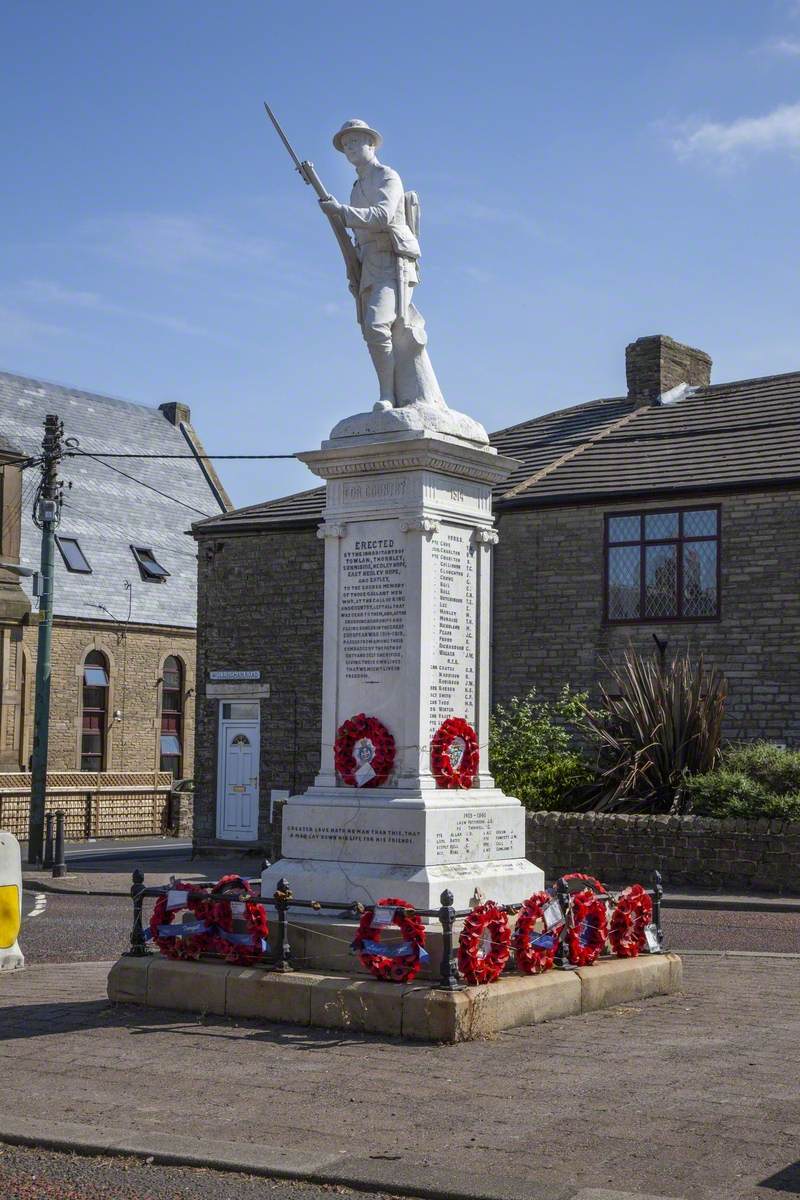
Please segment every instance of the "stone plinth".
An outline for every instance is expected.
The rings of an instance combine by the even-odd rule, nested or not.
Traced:
[[[283,858],[264,873],[262,890],[272,893],[284,875],[297,898],[371,903],[384,896],[400,897],[420,908],[438,908],[443,889],[452,890],[456,908],[466,908],[476,891],[503,904],[520,901],[543,885],[543,873],[525,858],[524,813],[519,801],[497,790],[488,768],[490,657],[491,556],[496,539],[491,512],[491,488],[509,475],[515,463],[476,441],[429,430],[358,433],[331,439],[319,450],[299,456],[327,482],[326,508],[319,534],[325,541],[325,601],[321,769],[307,793],[287,800],[283,815]],[[380,786],[346,786],[334,770],[334,744],[339,726],[359,712],[380,720],[393,736],[396,747],[395,767]],[[449,717],[463,717],[477,732],[481,767],[470,789],[439,788],[431,768],[431,738]]]
[[[604,1009],[681,990],[682,962],[676,955],[666,954],[619,960],[602,960],[591,967],[568,973],[553,970],[538,976],[506,975],[492,985],[448,991],[417,982],[403,985],[343,975],[302,972],[279,974],[260,967],[239,967],[217,962],[180,962],[149,954],[140,958],[122,958],[112,967],[108,981],[108,998],[113,1002],[295,1024],[392,1035],[418,1041],[463,1042],[492,1035],[503,1030]]]

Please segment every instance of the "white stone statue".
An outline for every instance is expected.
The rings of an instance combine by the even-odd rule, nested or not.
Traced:
[[[266,101],[264,107],[303,180],[313,188],[329,221],[345,261],[349,288],[355,299],[357,316],[379,380],[379,397],[371,413],[360,413],[339,422],[331,433],[332,439],[391,433],[435,433],[458,437],[481,446],[488,443],[487,433],[477,421],[446,406],[426,349],[427,337],[424,320],[412,300],[413,289],[419,281],[419,203],[415,192],[405,192],[398,173],[378,161],[376,154],[383,137],[363,120],[349,119],[334,136],[333,144],[357,170],[349,206],[340,204],[324,186],[310,161],[299,159]],[[348,231],[353,230],[355,246]]]
[[[355,168],[357,176],[348,205],[342,205],[332,197],[319,201],[327,216],[338,216],[345,226],[353,230],[361,268],[359,290],[359,316],[363,334],[378,377],[380,393],[375,410],[384,410],[417,402],[444,407],[444,401],[426,349],[427,337],[424,320],[412,301],[412,292],[419,280],[419,204],[415,192],[404,193],[403,183],[396,171],[378,161],[377,152],[382,143],[381,135],[360,119],[351,119],[333,136],[333,144]]]

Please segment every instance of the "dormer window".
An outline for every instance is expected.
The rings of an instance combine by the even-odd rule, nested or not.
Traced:
[[[147,581],[164,582],[170,573],[156,558],[154,552],[151,548],[139,547],[131,545],[131,549],[139,567],[142,578]]]
[[[77,539],[56,535],[55,540],[67,569],[69,572],[87,574],[92,573],[92,569],[81,548]]]

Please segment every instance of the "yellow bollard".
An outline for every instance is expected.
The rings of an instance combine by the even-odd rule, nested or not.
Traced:
[[[21,871],[21,855],[19,843],[13,835],[0,830],[0,971],[20,969],[24,966],[24,957],[19,947],[18,938],[21,925],[22,876]]]

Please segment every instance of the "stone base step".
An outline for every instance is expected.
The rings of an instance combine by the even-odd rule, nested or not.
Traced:
[[[159,1008],[397,1036],[414,1040],[452,1043],[473,1040],[511,1028],[607,1008],[681,990],[682,962],[675,954],[641,956],[635,959],[607,960],[570,972],[552,970],[541,976],[507,976],[490,985],[447,991],[418,983],[399,985],[344,975],[294,971],[284,974],[261,967],[239,967],[216,962],[184,962],[151,954],[141,957],[124,957],[114,964],[108,976],[108,994],[111,1002],[140,1004]]]

